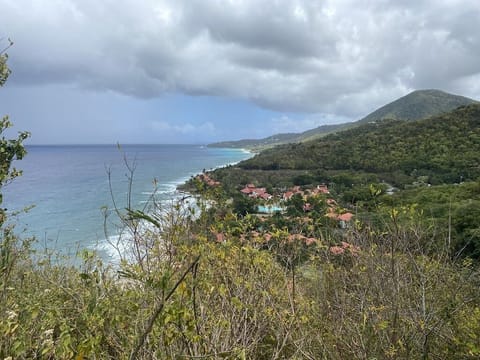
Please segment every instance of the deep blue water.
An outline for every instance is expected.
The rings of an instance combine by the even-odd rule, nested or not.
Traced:
[[[177,196],[176,186],[204,169],[209,169],[240,161],[249,157],[249,153],[234,149],[218,149],[195,145],[124,145],[120,150],[114,145],[88,146],[29,146],[27,155],[23,160],[16,162],[15,166],[23,171],[23,176],[15,180],[4,188],[4,205],[9,211],[18,210],[30,205],[36,205],[31,210],[18,216],[16,230],[26,236],[35,236],[38,241],[37,246],[46,246],[71,254],[80,248],[91,248],[105,241],[102,207],[113,208],[107,171],[110,170],[113,193],[119,207],[125,207],[127,203],[128,183],[127,176],[128,170],[124,162],[125,156],[130,164],[135,164],[132,194],[133,198],[133,207],[139,208],[149,200],[154,189],[154,178],[157,182],[157,200],[167,201]]]

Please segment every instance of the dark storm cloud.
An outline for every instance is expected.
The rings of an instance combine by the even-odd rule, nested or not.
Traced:
[[[276,54],[295,58],[327,56],[335,40],[330,28],[322,23],[320,2],[311,1],[307,2],[281,1],[225,1],[213,1],[207,2],[199,0],[189,2],[189,6],[185,8],[187,16],[199,29],[206,28],[214,42],[235,44],[246,49],[268,50]]]
[[[480,56],[480,34],[477,30],[480,19],[480,2],[475,0],[371,1],[337,0],[323,1],[301,0],[259,0],[122,1],[65,0],[52,1],[0,0],[0,34],[13,37],[17,45],[11,50],[11,66],[16,69],[11,81],[22,85],[63,83],[97,91],[110,91],[142,98],[158,97],[170,92],[179,92],[194,95],[212,95],[249,100],[272,110],[335,114],[353,118],[362,116],[376,107],[418,88],[437,88],[479,98]]]

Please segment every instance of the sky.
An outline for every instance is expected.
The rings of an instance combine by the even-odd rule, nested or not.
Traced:
[[[265,137],[276,133],[304,131],[318,126],[358,120],[377,108],[414,90],[434,88],[480,100],[480,0],[158,0],[0,0],[0,50],[7,46],[9,37],[15,44],[7,50],[12,73],[6,85],[0,89],[0,115],[8,114],[17,129],[31,131],[31,144],[108,143],[197,143]]]

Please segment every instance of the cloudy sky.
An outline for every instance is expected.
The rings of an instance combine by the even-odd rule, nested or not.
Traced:
[[[18,129],[32,131],[31,143],[203,143],[219,140],[263,137],[279,132],[301,131],[325,124],[357,120],[382,105],[417,89],[436,88],[480,100],[480,0],[133,0],[0,0],[0,49],[8,44],[7,37],[16,42],[9,50],[9,65],[13,72],[6,86],[0,90],[0,114],[9,114]]]

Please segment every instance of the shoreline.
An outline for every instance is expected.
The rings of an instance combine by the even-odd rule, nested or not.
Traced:
[[[191,179],[203,173],[202,170],[195,171],[190,172],[189,174],[181,177],[168,183],[168,185],[172,187],[172,189],[167,191],[153,191],[151,195],[153,198],[158,194],[167,198],[160,200],[160,205],[170,207],[173,202],[190,203],[186,206],[195,206],[196,200],[194,194],[187,190],[182,188]],[[117,233],[108,235],[108,238],[98,239],[93,246],[87,246],[87,247],[95,250],[104,255],[102,258],[110,264],[114,264],[118,262],[120,258],[117,250],[111,243],[118,243],[122,234]],[[236,150],[249,155],[249,156],[241,160],[226,163],[204,170],[207,172],[215,171],[217,169],[233,166],[255,155],[255,154],[246,149],[233,149],[225,148],[225,150]],[[119,246],[124,251],[128,251],[124,246]],[[153,200],[151,199],[146,201],[149,202]]]
[[[24,237],[36,237],[35,249],[41,250],[47,248],[68,256],[75,256],[79,249],[90,249],[107,240],[108,235],[113,235],[118,232],[109,224],[109,234],[105,236],[104,227],[104,211],[109,214],[109,222],[118,222],[111,210],[112,206],[111,190],[122,209],[127,200],[128,187],[125,175],[124,156],[137,162],[135,173],[131,207],[141,209],[149,206],[148,202],[154,201],[168,205],[188,195],[177,189],[191,177],[202,172],[202,168],[214,169],[235,164],[252,156],[248,152],[240,149],[207,149],[199,145],[188,145],[145,145],[125,146],[123,154],[113,145],[44,145],[31,145],[28,156],[17,165],[24,171],[23,175],[6,188],[4,199],[5,207],[15,210],[35,203],[34,208],[15,219],[16,231]],[[111,172],[113,190],[109,188],[108,172]]]
[[[236,150],[249,155],[247,158],[240,160],[216,166],[212,168],[206,169],[202,169],[206,172],[211,172],[226,167],[233,166],[254,156],[255,156],[255,153],[247,149],[241,148],[236,149],[226,148],[216,148],[222,150]],[[188,191],[183,191],[178,187],[184,186],[190,179],[195,177],[203,173],[203,171],[195,171],[186,176],[181,178],[176,185],[174,192],[179,191],[190,194]]]

